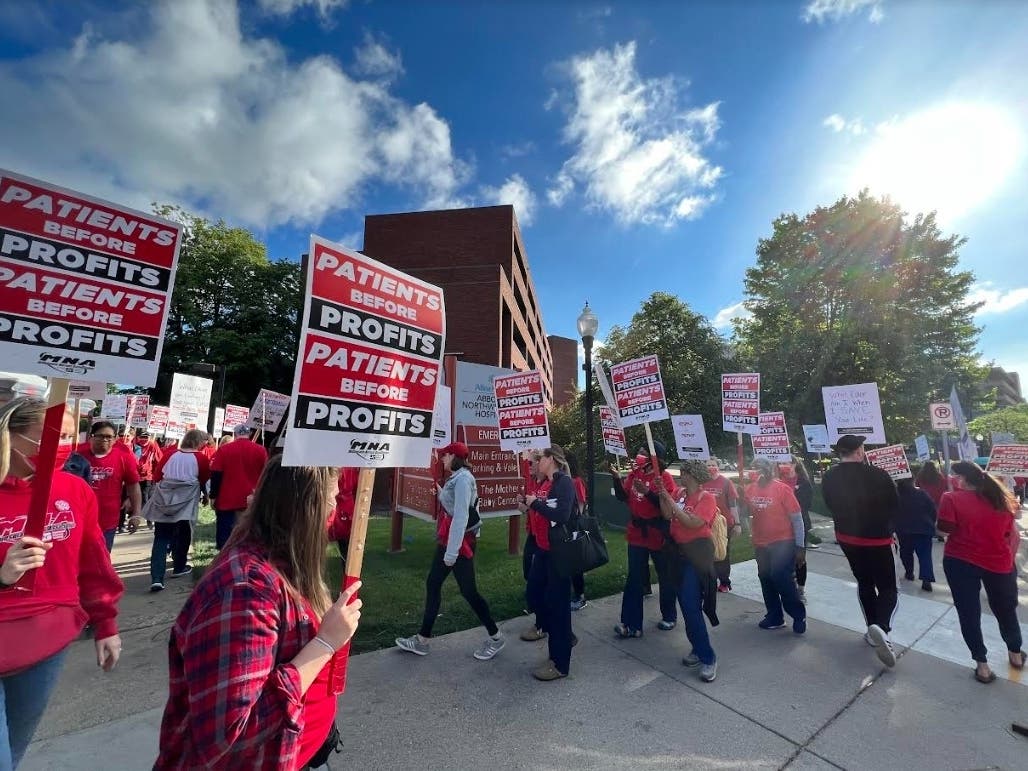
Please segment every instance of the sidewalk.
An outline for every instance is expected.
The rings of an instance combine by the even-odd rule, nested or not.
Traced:
[[[527,671],[545,656],[545,643],[524,643],[516,638],[527,618],[501,623],[508,645],[493,662],[476,662],[470,655],[483,633],[474,629],[433,640],[431,656],[420,658],[389,649],[352,659],[347,692],[340,701],[339,723],[346,751],[331,766],[338,769],[461,768],[548,769],[917,769],[1026,768],[1028,741],[1009,732],[1011,721],[1028,722],[1028,678],[1007,667],[993,619],[986,614],[982,623],[998,680],[987,686],[975,682],[944,583],[929,595],[903,580],[895,634],[900,659],[894,671],[884,670],[864,641],[852,577],[837,547],[828,543],[809,555],[809,629],[805,636],[756,629],[763,612],[753,562],[733,566],[734,592],[718,596],[721,625],[711,633],[720,661],[717,681],[705,685],[679,662],[689,649],[682,629],[660,633],[655,600],[646,603],[648,629],[643,639],[618,640],[610,633],[621,607],[619,596],[593,602],[573,617],[580,642],[574,652],[571,677],[551,684],[535,683]],[[118,672],[106,678],[97,673],[86,643],[78,642],[23,770],[148,769],[156,753],[159,722],[166,691],[165,639],[181,598],[167,595],[189,589],[175,586],[151,599],[129,576],[124,614],[149,621],[125,633],[126,653]],[[140,563],[133,547],[133,535],[115,548],[119,565]]]

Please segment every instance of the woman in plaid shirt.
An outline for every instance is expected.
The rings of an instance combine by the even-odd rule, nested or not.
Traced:
[[[353,636],[359,621],[361,600],[348,604],[361,583],[352,586],[333,605],[322,576],[327,544],[327,519],[334,506],[338,472],[333,468],[283,467],[276,456],[266,464],[249,508],[220,555],[198,584],[176,621],[169,645],[170,692],[161,727],[160,750],[154,769],[302,769],[324,744],[334,724],[336,701],[329,684],[329,660]]]

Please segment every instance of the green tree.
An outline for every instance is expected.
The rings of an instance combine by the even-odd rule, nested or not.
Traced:
[[[1001,409],[980,416],[968,422],[968,428],[971,435],[982,434],[988,439],[993,432],[1013,433],[1017,442],[1028,442],[1028,404],[1022,404]]]
[[[940,234],[934,213],[909,219],[897,205],[863,192],[854,198],[844,197],[829,207],[820,207],[803,218],[789,213],[775,220],[771,237],[759,241],[756,265],[745,273],[746,305],[753,317],[736,322],[737,351],[744,362],[762,376],[762,409],[784,410],[793,436],[798,436],[799,424],[823,422],[822,386],[878,382],[887,436],[891,441],[906,442],[927,427],[927,406],[933,397],[946,399],[954,381],[961,394],[974,393],[985,374],[976,350],[979,330],[972,321],[978,305],[967,300],[974,275],[957,269],[962,237]],[[977,412],[982,404],[969,405]]]

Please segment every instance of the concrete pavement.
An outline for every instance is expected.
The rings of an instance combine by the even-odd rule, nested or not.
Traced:
[[[484,633],[477,629],[437,638],[425,659],[389,649],[353,658],[338,718],[347,751],[331,767],[362,769],[438,768],[729,769],[1028,769],[1028,740],[1008,732],[1011,721],[1028,721],[1028,680],[1006,666],[1002,647],[995,647],[995,621],[987,614],[982,621],[999,680],[987,687],[973,681],[971,660],[953,625],[950,597],[942,582],[930,596],[905,581],[895,625],[901,660],[893,671],[883,669],[863,639],[853,580],[836,546],[809,553],[809,630],[802,638],[785,629],[766,633],[755,626],[763,614],[752,562],[734,566],[735,593],[719,596],[720,625],[711,634],[720,661],[717,681],[706,685],[679,662],[689,649],[682,629],[658,632],[656,601],[646,602],[648,628],[643,639],[618,640],[610,633],[619,613],[620,597],[593,601],[573,618],[580,643],[575,649],[570,678],[546,685],[533,681],[527,670],[545,657],[545,643],[523,643],[516,638],[528,619],[513,619],[500,625],[508,636],[507,647],[491,662],[476,662],[470,655]],[[158,726],[166,689],[166,636],[187,587],[173,585],[163,595],[144,595],[146,576],[129,577],[124,606],[126,654],[118,671],[107,677],[96,671],[88,642],[77,643],[23,769],[145,769],[156,755]],[[116,547],[115,561],[138,573],[149,539],[145,534],[125,537]]]

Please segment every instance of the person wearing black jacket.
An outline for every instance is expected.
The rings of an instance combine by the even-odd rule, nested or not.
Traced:
[[[899,496],[899,505],[895,526],[899,547],[900,558],[905,570],[904,580],[914,581],[914,556],[916,552],[922,591],[932,592],[932,584],[935,580],[932,553],[933,538],[936,532],[937,509],[929,494],[914,486],[913,479],[901,479],[896,482]]]
[[[531,567],[530,584],[542,583],[542,608],[547,636],[549,660],[531,673],[540,681],[553,681],[567,676],[569,672],[573,637],[571,619],[571,578],[557,575],[552,552],[541,550],[535,554]],[[549,521],[551,537],[558,537],[555,529],[568,523],[579,505],[573,482],[567,472],[568,468],[564,450],[556,444],[544,450],[538,464],[539,471],[551,481],[546,499],[529,494],[524,497],[525,505]]]
[[[842,461],[825,473],[822,483],[822,492],[826,505],[834,518],[836,537],[857,582],[859,599],[868,627],[864,641],[876,648],[876,655],[886,666],[893,667],[897,660],[888,636],[898,597],[894,559],[892,551],[892,536],[898,501],[895,484],[886,472],[866,463],[863,445],[866,437],[846,434],[832,447]]]

